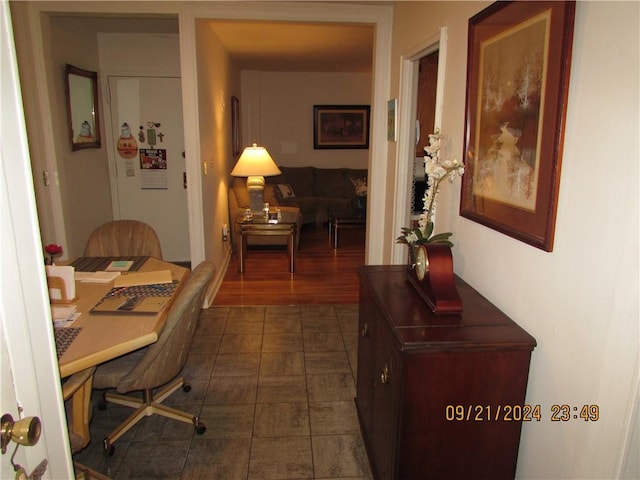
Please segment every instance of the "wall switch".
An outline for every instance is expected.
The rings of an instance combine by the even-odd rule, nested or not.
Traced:
[[[229,233],[229,229],[228,224],[224,224],[222,227],[222,237],[223,241],[227,241],[228,239]]]
[[[45,186],[47,187],[50,186],[50,182],[49,175],[48,171],[44,170],[42,173],[44,187]]]

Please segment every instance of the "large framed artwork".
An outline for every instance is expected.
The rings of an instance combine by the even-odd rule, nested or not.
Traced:
[[[515,1],[494,3],[470,19],[469,24],[465,138],[465,172],[462,183],[460,215],[546,251],[552,251],[558,193],[572,46],[575,2],[555,1]]]
[[[314,149],[367,149],[369,145],[369,127],[370,105],[350,105],[346,106],[332,105],[314,105]]]

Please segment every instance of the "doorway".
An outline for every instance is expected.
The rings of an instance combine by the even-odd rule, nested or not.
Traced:
[[[184,145],[182,106],[182,96],[175,93],[181,91],[181,79],[174,77],[138,77],[108,76],[110,103],[111,137],[109,142],[117,147],[109,150],[109,161],[114,167],[109,169],[113,177],[111,181],[115,218],[140,220],[152,226],[160,238],[164,259],[175,262],[186,262],[190,260],[189,243],[186,172]]]
[[[412,49],[402,56],[400,97],[400,125],[416,125],[415,129],[401,129],[402,134],[398,140],[395,202],[394,231],[400,232],[402,228],[410,224],[413,211],[414,197],[419,194],[415,189],[424,187],[424,183],[419,185],[415,181],[417,171],[424,175],[423,163],[424,147],[428,142],[428,134],[441,126],[442,122],[444,78],[446,67],[447,27],[443,25],[438,33]],[[406,248],[401,244],[396,243],[393,248],[392,264],[406,264]],[[422,106],[418,109],[418,98],[420,87],[420,82],[424,82],[423,91],[425,98]],[[421,78],[420,71],[421,66],[425,69]],[[418,177],[418,182],[425,179]]]
[[[416,145],[411,186],[411,223],[416,222],[418,216],[422,214],[424,207],[424,196],[427,185],[427,179],[425,174],[424,161],[425,148],[429,143],[429,134],[434,133],[435,123],[436,97],[439,51],[436,50],[419,59],[418,64],[417,96],[416,105]]]

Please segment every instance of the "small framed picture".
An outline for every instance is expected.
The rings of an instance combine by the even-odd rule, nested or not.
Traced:
[[[354,106],[314,105],[314,149],[367,149],[369,145],[369,122],[370,106],[366,105]]]

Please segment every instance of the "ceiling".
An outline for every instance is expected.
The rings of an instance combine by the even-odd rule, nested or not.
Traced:
[[[345,72],[372,72],[374,29],[372,25],[276,22],[210,20],[201,21],[214,32],[239,68],[245,70],[278,71]]]
[[[207,28],[213,31],[240,69],[267,71],[349,72],[368,73],[372,72],[374,36],[374,26],[363,24],[335,23],[312,23],[269,21],[248,21],[200,19],[197,27]],[[88,16],[80,14],[65,13],[52,15],[60,20],[68,16],[70,21],[82,22],[83,26],[97,32],[178,33],[179,29],[178,21],[175,16],[147,16],[133,15],[126,17],[115,15]]]

